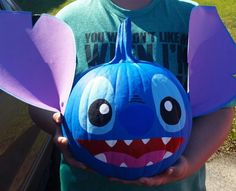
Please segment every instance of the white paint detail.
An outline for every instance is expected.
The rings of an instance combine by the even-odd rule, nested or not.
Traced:
[[[162,137],[162,141],[165,145],[168,144],[171,139],[171,137]]]
[[[125,144],[129,146],[133,141],[134,140],[124,140]]]
[[[163,157],[163,159],[166,159],[173,155],[173,153],[172,153],[168,151],[167,151]]]
[[[147,163],[146,166],[150,166],[154,164],[151,160],[150,162]]]
[[[101,153],[97,155],[96,154],[95,158],[105,163],[107,163],[107,160],[105,154]]]
[[[104,115],[109,113],[110,109],[109,111],[109,106],[106,104],[102,104],[99,108],[99,112]]]
[[[120,167],[126,167],[128,166],[124,163],[121,163]]]
[[[145,145],[146,144],[151,140],[149,139],[142,139],[142,141]]]
[[[166,101],[164,104],[165,109],[170,112],[171,110],[172,112],[173,107],[172,103],[170,101]]]
[[[114,147],[117,142],[117,140],[107,140],[105,141],[110,147]]]

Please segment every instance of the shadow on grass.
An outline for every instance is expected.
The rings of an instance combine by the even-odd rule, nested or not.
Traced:
[[[26,11],[30,11],[34,13],[35,14],[46,13],[62,4],[66,2],[66,0],[15,0],[15,1],[22,9],[22,10]]]

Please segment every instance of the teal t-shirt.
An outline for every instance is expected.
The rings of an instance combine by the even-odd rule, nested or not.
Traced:
[[[86,170],[78,169],[73,168],[62,160],[60,167],[61,187],[61,191],[206,191],[205,184],[205,166],[201,168],[198,172],[184,180],[156,187],[152,187],[142,186],[130,184],[125,184],[109,180],[105,177],[93,172],[90,172]]]
[[[88,68],[96,65],[108,62],[112,59],[114,55],[117,30],[121,22],[128,16],[132,22],[132,30],[133,54],[139,59],[159,63],[174,73],[183,85],[186,88],[187,76],[187,53],[188,31],[189,18],[191,10],[197,4],[192,1],[184,0],[153,0],[144,8],[137,10],[127,10],[119,7],[110,0],[77,0],[64,8],[56,15],[66,22],[72,29],[75,35],[77,52],[77,63],[76,74],[79,74]],[[81,169],[74,169],[62,160],[60,168],[61,186],[62,191],[126,191],[174,191],[205,191],[205,167],[201,168],[196,174],[184,180],[158,187],[148,187],[133,185],[128,185],[109,181],[109,179],[98,174],[89,172]]]
[[[114,57],[117,30],[121,22],[127,17],[131,18],[132,23],[133,43],[133,54],[139,59],[159,63],[174,73],[184,86],[186,86],[187,76],[187,52],[188,32],[189,20],[191,9],[197,4],[187,0],[152,0],[151,3],[142,9],[132,11],[121,8],[113,4],[111,0],[79,0],[70,4],[60,11],[57,16],[66,22],[72,29],[76,40],[77,56],[77,63],[76,73],[79,74],[89,67],[108,62]]]

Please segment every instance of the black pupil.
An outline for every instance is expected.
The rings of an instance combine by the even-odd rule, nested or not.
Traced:
[[[97,100],[96,100],[91,104],[89,108],[88,115],[90,123],[94,125],[95,126],[100,127],[104,126],[111,120],[112,114],[112,109],[109,103],[104,99],[99,99]]]
[[[166,123],[170,125],[176,125],[179,121],[181,117],[181,109],[179,104],[174,98],[170,97],[165,97],[161,102],[160,106],[160,110],[161,116],[165,122]]]

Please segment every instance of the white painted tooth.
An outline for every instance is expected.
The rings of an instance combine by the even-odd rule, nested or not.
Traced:
[[[133,141],[134,140],[124,140],[124,142],[127,143],[125,144],[129,146]]]
[[[162,137],[162,140],[165,145],[171,140],[171,137]]]
[[[117,142],[117,140],[106,140],[106,142],[110,147],[114,147],[114,146]]]
[[[124,163],[121,163],[120,167],[126,167],[128,166]]]
[[[164,159],[168,158],[173,155],[173,153],[172,153],[168,151],[167,151],[164,156],[163,159]]]
[[[154,164],[151,160],[150,162],[147,163],[146,166],[150,166]]]
[[[96,154],[95,158],[101,161],[106,163],[107,162],[105,154],[101,153],[97,155]]]
[[[149,139],[142,139],[142,141],[145,145],[146,144],[151,140]]]

